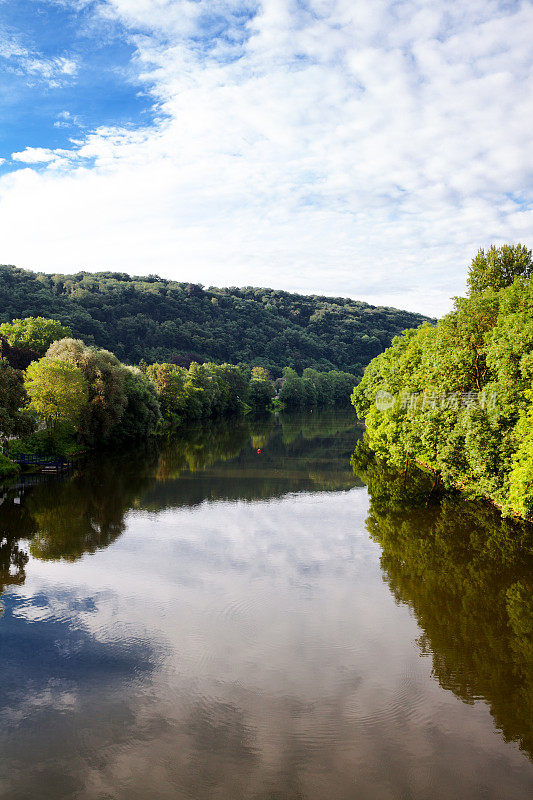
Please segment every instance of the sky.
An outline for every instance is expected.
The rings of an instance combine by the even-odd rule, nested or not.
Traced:
[[[250,285],[350,297],[438,316],[450,309],[452,296],[464,293],[467,267],[479,247],[519,241],[532,246],[533,200],[533,47],[533,3],[498,0],[31,0],[0,0],[0,262],[50,273],[109,270],[224,286]]]

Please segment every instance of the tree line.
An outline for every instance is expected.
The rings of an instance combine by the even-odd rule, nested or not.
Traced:
[[[376,307],[343,297],[307,296],[264,288],[244,287],[217,288],[166,280],[157,276],[131,277],[122,273],[80,273],[73,275],[46,275],[6,266],[0,266],[0,323],[31,316],[55,319],[71,330],[74,338],[113,352],[123,363],[173,363],[187,367],[193,362],[244,363],[265,367],[275,377],[281,377],[283,368],[288,365],[300,374],[306,367],[322,371],[339,370],[361,375],[366,364],[389,344],[394,336],[426,319],[419,315],[386,307]]]
[[[521,244],[479,250],[472,262],[468,276],[469,296],[455,299],[454,309],[434,326],[424,324],[395,338],[391,346],[369,364],[362,380],[353,392],[352,401],[359,416],[365,418],[367,440],[374,453],[390,465],[403,470],[412,462],[428,467],[436,475],[436,483],[459,489],[471,498],[488,498],[507,514],[533,518],[533,281],[533,264],[531,251]]]
[[[39,317],[29,317],[0,325],[0,442],[4,447],[8,439],[10,452],[73,452],[81,446],[92,448],[110,443],[142,441],[155,433],[174,431],[184,422],[266,411],[271,408],[308,409],[349,405],[350,393],[356,381],[356,376],[332,370],[324,373],[309,369],[301,376],[287,367],[281,379],[274,380],[265,367],[257,366],[191,362],[189,368],[166,362],[126,366],[112,353],[72,337],[71,330],[58,321]],[[4,459],[0,464],[0,471],[10,471]]]

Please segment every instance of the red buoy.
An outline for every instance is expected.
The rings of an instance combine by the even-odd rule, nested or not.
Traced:
[[[261,449],[258,449],[257,452],[259,454],[261,454]]]

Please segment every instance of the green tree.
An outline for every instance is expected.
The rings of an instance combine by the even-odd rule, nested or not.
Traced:
[[[125,409],[119,424],[112,430],[111,437],[121,440],[126,440],[138,442],[147,439],[154,434],[161,419],[161,410],[154,384],[144,375],[140,369],[133,367],[126,367],[124,386],[127,401]]]
[[[268,408],[274,395],[274,388],[271,380],[252,377],[248,386],[248,394],[247,401],[252,410],[257,411],[263,411]]]
[[[66,338],[52,344],[47,353],[49,357],[77,367],[82,371],[89,388],[89,401],[84,408],[79,423],[79,431],[84,440],[91,445],[105,442],[115,427],[120,423],[128,402],[125,386],[127,375],[127,369],[112,353],[85,345],[82,341]]]
[[[349,406],[351,394],[357,381],[356,376],[352,374],[338,371],[331,371],[328,373],[332,400],[332,404],[338,407],[343,406]]]
[[[35,351],[38,355],[43,356],[53,342],[71,336],[71,330],[67,327],[62,325],[59,321],[42,317],[29,317],[22,319],[15,319],[10,323],[0,324],[0,335],[4,336],[12,347],[25,348]]]
[[[188,384],[188,373],[185,368],[174,364],[165,363],[161,364],[156,363],[147,367],[146,374],[155,386],[160,405],[162,416],[167,426],[174,428],[189,415],[194,416],[193,406],[197,406],[199,411],[199,401],[194,397],[194,393]]]
[[[246,397],[248,386],[247,371],[238,366],[225,363],[215,368],[222,385],[224,393],[224,409],[223,413],[230,414],[234,414],[241,411]]]
[[[247,388],[246,372],[239,366],[227,364],[218,365],[209,363],[199,364],[193,361],[188,369],[174,364],[152,364],[147,369],[147,375],[156,387],[164,420],[167,427],[175,427],[185,420],[239,413],[243,409]]]
[[[352,401],[359,416],[365,418],[368,443],[376,454],[397,469],[412,460],[433,470],[446,487],[457,487],[471,497],[488,497],[505,512],[528,516],[533,515],[533,440],[529,434],[531,419],[531,383],[533,379],[533,286],[531,280],[524,278],[496,290],[489,287],[466,298],[456,298],[455,308],[434,327],[426,325],[395,338],[390,348],[373,360],[352,395]]]
[[[334,402],[334,394],[332,390],[331,379],[331,373],[327,372],[321,372],[312,368],[306,368],[303,372],[303,378],[313,384],[316,394],[316,402],[317,406],[322,407],[333,406]],[[354,386],[356,381],[354,380]]]
[[[11,367],[5,358],[0,358],[0,446],[3,448],[7,439],[13,436],[20,436],[30,432],[33,427],[33,421],[29,415],[23,411],[23,407],[26,403],[27,397],[24,387],[24,378],[23,373]]]
[[[483,291],[488,288],[496,291],[510,285],[517,278],[529,279],[533,274],[532,252],[520,243],[515,245],[504,245],[498,248],[492,244],[486,252],[481,248],[472,261],[468,276],[468,286],[471,294]]]
[[[290,409],[297,409],[303,406],[305,397],[302,379],[293,368],[288,367],[283,370],[284,383],[279,395],[280,400]]]
[[[61,275],[38,275],[9,266],[0,266],[0,323],[25,316],[30,306],[33,316],[56,319],[72,330],[74,337],[111,351],[121,360],[138,364],[142,358],[148,363],[172,362],[188,367],[192,361],[259,365],[272,371],[273,377],[279,377],[285,365],[301,370],[309,366],[322,372],[337,369],[361,375],[364,366],[390,343],[394,335],[423,321],[420,315],[389,308],[377,307],[343,297],[307,296],[254,287],[217,289],[188,290],[186,284],[151,276],[133,277],[120,273]]]
[[[264,367],[260,366],[253,366],[251,372],[251,378],[263,381],[271,381],[271,376],[270,371]]]
[[[44,419],[51,433],[51,442],[54,446],[57,424],[61,422],[74,426],[78,423],[88,400],[88,386],[81,369],[74,365],[49,357],[44,357],[38,361],[32,362],[26,372],[25,388],[30,400],[30,407]]]

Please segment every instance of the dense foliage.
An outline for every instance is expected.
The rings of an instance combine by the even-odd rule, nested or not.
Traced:
[[[289,409],[336,407],[346,405],[357,380],[355,375],[348,373],[333,370],[326,372],[321,372],[307,367],[300,378],[293,368],[284,368],[283,375],[284,381],[279,394],[279,400]]]
[[[0,478],[7,478],[17,474],[19,470],[17,465],[12,461],[0,452]]]
[[[275,390],[268,371],[262,367],[254,367],[251,372],[250,380],[248,386],[247,402],[253,411],[261,410],[269,406],[275,394]]]
[[[25,399],[22,373],[12,368],[5,358],[0,358],[0,430],[2,438],[4,439],[12,435],[16,426],[16,422],[18,411]]]
[[[40,347],[32,337],[42,338],[43,331],[48,331],[48,338],[55,339],[41,359],[36,351],[25,372],[12,368],[6,359],[0,359],[0,436],[4,444],[10,438],[30,432],[40,420],[37,430],[30,435],[9,444],[11,454],[74,453],[82,446],[93,447],[113,443],[148,439],[153,433],[173,431],[185,422],[210,419],[269,410],[276,395],[276,384],[281,390],[282,399],[276,398],[277,407],[309,409],[313,407],[347,405],[356,376],[332,371],[323,374],[307,369],[303,377],[287,367],[284,380],[274,381],[266,367],[192,362],[188,369],[173,363],[158,363],[133,367],[124,365],[110,352],[65,336],[66,330],[52,320],[30,318],[26,320],[17,320],[14,327],[25,332],[24,345]]]
[[[11,367],[18,370],[25,370],[31,362],[39,357],[39,355],[36,351],[26,348],[19,348],[11,346],[6,338],[0,334],[0,357],[6,360]]]
[[[138,368],[125,366],[111,353],[70,338],[65,338],[51,344],[45,357],[31,364],[26,373],[26,388],[36,411],[48,421],[46,408],[37,406],[35,397],[53,398],[56,403],[58,418],[74,426],[78,437],[87,446],[101,445],[111,440],[122,439],[140,440],[148,437],[155,432],[161,417],[155,387]],[[71,373],[70,385],[60,392],[59,381],[55,379],[56,373]],[[52,365],[56,372],[49,372]],[[74,399],[69,396],[76,391]]]
[[[168,427],[173,428],[185,420],[191,420],[217,417],[244,411],[248,388],[247,370],[228,364],[219,365],[207,363],[201,364],[193,362],[189,369],[173,364],[166,363],[150,365],[145,372],[155,386],[161,406],[163,417]]]
[[[301,295],[261,288],[204,289],[198,285],[174,282],[153,276],[137,279],[121,273],[54,275],[38,274],[4,265],[0,270],[0,322],[38,315],[56,320],[71,330],[74,337],[110,350],[121,360],[133,364],[141,362],[172,362],[188,367],[191,361],[232,362],[266,366],[276,378],[287,365],[301,372],[306,366],[321,370],[340,369],[359,375],[369,361],[389,345],[394,335],[423,321],[422,316],[390,308],[378,308],[351,299]]]
[[[493,245],[486,252],[481,248],[472,261],[468,276],[468,288],[472,294],[488,288],[498,290],[511,284],[516,277],[529,278],[533,277],[533,265],[531,253],[524,245],[504,245],[498,248]]]
[[[477,254],[470,271],[471,285],[476,284],[469,297],[456,299],[454,310],[433,327],[426,324],[395,339],[391,347],[370,363],[361,382],[354,391],[352,400],[358,414],[366,420],[368,442],[377,455],[398,468],[413,459],[433,469],[446,486],[456,486],[471,496],[489,498],[506,512],[528,517],[533,516],[533,395],[531,387],[533,376],[533,283],[531,279],[531,252],[519,245]],[[485,278],[481,267],[484,262],[487,270]]]
[[[22,435],[32,430],[34,421],[24,412],[23,407],[26,403],[27,397],[24,388],[24,378],[22,372],[11,367],[6,359],[0,357],[0,447],[4,446],[6,439],[15,436]]]
[[[57,341],[49,349],[48,356],[60,362],[68,363],[74,367],[80,369],[89,387],[88,401],[83,410],[80,430],[85,440],[91,445],[106,440],[117,424],[121,421],[127,404],[126,383],[127,370],[112,353],[85,345],[82,341],[69,338]]]
[[[33,350],[38,356],[43,356],[52,343],[59,339],[71,336],[71,330],[56,320],[39,317],[28,317],[23,319],[15,319],[11,322],[7,322],[0,325],[0,333],[8,342],[11,347]]]
[[[26,372],[25,388],[30,400],[30,408],[45,420],[51,432],[52,438],[59,422],[73,427],[77,424],[88,401],[88,385],[81,369],[74,365],[58,359],[45,357],[31,363]]]

